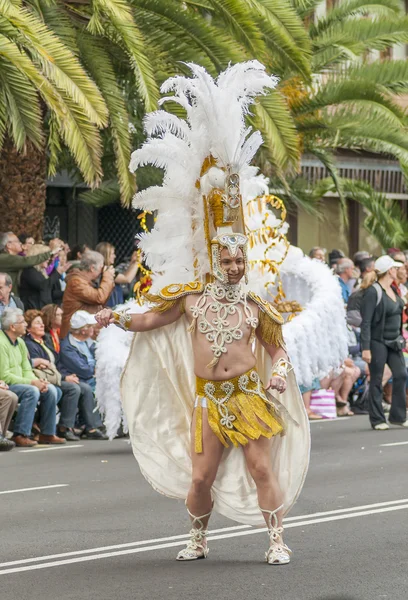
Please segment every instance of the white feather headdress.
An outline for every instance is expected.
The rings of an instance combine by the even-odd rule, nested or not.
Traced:
[[[162,86],[161,90],[163,94],[174,93],[161,99],[160,104],[170,100],[182,106],[186,112],[186,120],[181,119],[162,110],[146,115],[145,128],[148,138],[141,148],[133,152],[130,167],[131,171],[148,164],[163,169],[164,174],[162,186],[153,186],[137,194],[134,199],[133,207],[156,212],[155,225],[151,232],[141,236],[141,246],[149,268],[155,273],[154,288],[158,289],[173,282],[185,283],[194,279],[203,279],[210,268],[204,226],[204,215],[201,184],[202,169],[205,159],[211,155],[219,168],[231,168],[240,175],[241,187],[257,173],[249,164],[262,142],[262,137],[258,131],[253,132],[246,126],[245,117],[256,97],[277,84],[276,78],[267,75],[262,64],[255,60],[229,67],[214,80],[200,65],[188,64],[193,74],[191,78],[179,76],[168,79]]]

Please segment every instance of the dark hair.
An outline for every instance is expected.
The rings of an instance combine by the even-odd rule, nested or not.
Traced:
[[[375,261],[376,260],[372,257],[368,257],[360,260],[358,267],[359,266],[361,273],[362,276],[366,271],[369,265],[374,263]]]
[[[18,236],[19,240],[22,244],[25,244],[27,239],[30,238],[31,238],[35,239],[33,235],[29,234],[30,233],[23,232]]]
[[[71,248],[70,252],[68,252],[67,256],[67,260],[70,261],[80,260],[80,257],[78,257],[79,252],[81,255],[85,252],[88,247],[84,244],[77,244]]]

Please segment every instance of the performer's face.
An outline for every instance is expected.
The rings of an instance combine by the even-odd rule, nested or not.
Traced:
[[[241,280],[244,275],[245,267],[244,257],[241,249],[238,249],[236,256],[234,257],[231,256],[227,248],[223,248],[221,251],[220,262],[221,268],[226,272],[229,284],[237,284]]]

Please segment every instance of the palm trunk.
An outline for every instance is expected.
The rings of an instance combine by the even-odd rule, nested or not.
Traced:
[[[32,236],[38,241],[42,240],[44,216],[46,203],[46,178],[47,170],[45,150],[40,150],[28,142],[26,152],[18,152],[10,139],[7,139],[0,152],[0,231],[11,231],[18,235],[24,232]]]

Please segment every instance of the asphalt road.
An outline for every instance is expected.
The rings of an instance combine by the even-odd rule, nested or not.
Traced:
[[[211,523],[213,538],[209,559],[190,563],[178,563],[173,559],[184,543],[188,527],[183,503],[166,499],[154,492],[141,476],[128,444],[123,440],[108,442],[87,441],[55,449],[16,450],[0,454],[0,600],[179,600],[200,598],[219,600],[279,599],[290,600],[408,600],[408,431],[394,428],[383,433],[369,430],[366,416],[329,422],[312,424],[312,462],[303,493],[286,522],[286,540],[294,552],[291,565],[276,567],[262,562],[267,543],[266,533],[237,524],[215,515]]]

